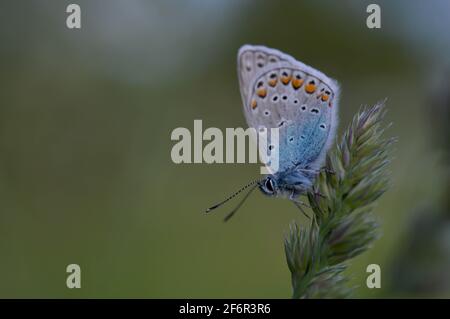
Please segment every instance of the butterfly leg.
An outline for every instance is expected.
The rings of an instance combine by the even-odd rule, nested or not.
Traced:
[[[306,213],[303,208],[303,207],[301,206],[305,204],[302,202],[292,201],[297,208],[301,211],[303,215],[307,217],[309,220],[310,218]],[[301,203],[303,204],[300,204]]]
[[[307,169],[301,168],[298,170],[310,173],[317,174],[321,172],[325,172],[331,174],[335,174],[335,172],[334,171],[329,169],[325,167],[322,168],[317,170],[313,169]]]
[[[316,196],[318,196],[322,198],[326,198],[326,196],[319,191],[319,190],[314,187],[313,188],[313,194]]]
[[[333,174],[334,176],[335,172],[335,171],[332,170],[325,167],[323,167],[319,170],[330,174]]]
[[[311,208],[310,206],[305,203],[301,201],[296,199],[295,197],[296,195],[295,190],[293,190],[289,198],[300,211],[309,219],[311,218],[307,215],[302,206],[306,206],[305,207]]]

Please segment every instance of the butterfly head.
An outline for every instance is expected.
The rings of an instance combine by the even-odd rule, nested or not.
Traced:
[[[264,178],[258,182],[258,185],[263,194],[268,196],[283,197],[287,196],[292,195],[292,192],[299,194],[303,194],[310,190],[312,186],[313,180],[315,174],[309,173],[300,169],[296,170],[291,170],[273,175],[269,175]]]

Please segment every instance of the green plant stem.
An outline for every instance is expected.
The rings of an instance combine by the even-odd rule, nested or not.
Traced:
[[[347,285],[347,278],[341,273],[346,269],[348,260],[366,251],[379,236],[379,227],[373,214],[373,204],[388,188],[390,182],[387,167],[390,161],[390,146],[396,140],[383,138],[386,127],[382,122],[385,113],[384,102],[362,110],[355,115],[352,122],[341,139],[327,157],[326,170],[318,175],[315,185],[315,191],[307,194],[313,214],[311,225],[307,227],[299,226],[294,222],[290,225],[290,230],[285,240],[285,250],[287,262],[292,275],[293,298],[341,298],[350,296],[352,291]],[[324,198],[317,193],[323,194]]]

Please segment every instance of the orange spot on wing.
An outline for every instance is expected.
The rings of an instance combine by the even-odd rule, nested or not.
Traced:
[[[277,82],[277,78],[276,78],[269,80],[268,83],[271,87],[274,87],[275,86]]]
[[[257,95],[262,98],[264,98],[267,94],[267,90],[265,88],[261,88],[257,90]]]
[[[290,82],[291,78],[291,76],[282,76],[281,78],[281,82],[285,85],[286,85]]]
[[[326,94],[322,94],[321,99],[321,100],[325,102],[329,100],[329,95]]]
[[[297,89],[301,87],[304,81],[303,79],[293,79],[292,81],[292,85],[294,89]]]
[[[251,102],[251,108],[254,109],[257,107],[257,102],[254,98]]]
[[[312,94],[316,89],[316,85],[312,83],[308,83],[305,87],[305,91],[310,94]]]

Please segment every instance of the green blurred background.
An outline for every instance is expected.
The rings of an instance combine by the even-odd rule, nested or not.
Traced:
[[[450,98],[450,2],[445,0],[419,1],[376,1],[381,6],[382,28],[373,30],[366,28],[366,7],[372,1],[100,1],[63,1],[55,0],[25,1],[1,0],[0,5],[0,297],[78,298],[83,297],[216,298],[289,298],[291,294],[290,277],[283,250],[283,238],[292,219],[307,222],[289,201],[270,199],[256,193],[227,225],[221,221],[230,206],[205,217],[204,209],[259,175],[259,165],[194,164],[176,165],[170,159],[172,129],[179,127],[193,128],[193,119],[202,119],[204,127],[245,127],[236,72],[237,48],[246,43],[267,45],[281,50],[337,79],[341,84],[340,133],[361,105],[369,105],[387,97],[388,120],[394,123],[388,134],[399,138],[392,167],[393,187],[380,201],[376,211],[384,233],[371,250],[352,261],[347,273],[357,287],[355,297],[450,297],[450,231],[448,137]],[[70,30],[65,26],[67,4],[78,3],[82,11],[82,30]],[[382,270],[382,288],[371,290],[365,286],[367,264],[378,263]],[[82,289],[66,288],[66,265],[78,263],[82,270]]]

